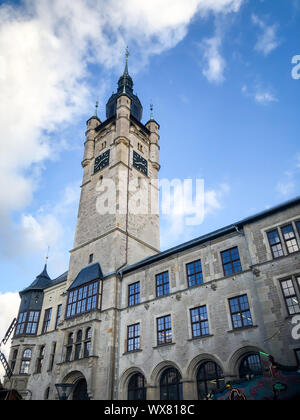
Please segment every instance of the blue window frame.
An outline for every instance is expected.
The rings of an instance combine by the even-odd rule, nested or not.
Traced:
[[[196,285],[203,284],[203,277],[201,259],[197,261],[193,262],[186,265],[187,272],[188,286],[192,287]]]
[[[233,327],[234,329],[246,327],[251,326],[253,325],[252,320],[251,312],[250,311],[248,299],[247,295],[243,295],[243,296],[236,297],[229,300],[231,315]]]
[[[203,307],[198,307],[190,310],[191,316],[192,332],[193,338],[209,335],[209,328],[207,312],[207,307],[205,306],[201,306]]]
[[[127,346],[127,350],[128,352],[135,351],[140,349],[140,324],[136,324],[128,327]]]
[[[133,306],[139,304],[140,302],[140,282],[137,282],[128,286],[128,304],[129,306]]]
[[[87,312],[97,309],[98,300],[98,296],[99,282],[97,281],[87,285],[79,288],[70,292],[68,298],[68,302],[66,314],[66,318],[74,317]]]
[[[169,294],[169,273],[167,272],[166,272],[156,275],[156,293],[157,297],[159,297],[164,296]]]
[[[157,344],[160,345],[170,343],[172,343],[172,330],[171,319],[171,315],[169,315],[157,319]]]
[[[226,276],[241,272],[242,270],[238,248],[236,247],[229,250],[225,251],[221,253],[223,266],[224,270],[224,275]]]

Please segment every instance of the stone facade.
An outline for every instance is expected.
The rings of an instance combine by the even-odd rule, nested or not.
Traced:
[[[300,347],[300,342],[292,338],[291,310],[283,292],[281,280],[292,280],[294,287],[294,303],[300,296],[300,225],[300,198],[164,252],[160,252],[157,183],[159,168],[159,126],[152,118],[145,126],[131,115],[131,99],[124,88],[117,98],[116,115],[102,123],[96,115],[88,120],[83,165],[84,172],[76,233],[68,273],[47,283],[47,272],[43,274],[43,288],[40,277],[27,289],[21,293],[22,301],[17,330],[12,342],[10,362],[14,369],[12,385],[30,400],[57,399],[55,383],[82,384],[82,391],[74,391],[73,398],[86,398],[102,400],[120,400],[128,398],[129,382],[136,373],[143,375],[146,399],[161,399],[161,378],[167,368],[177,369],[183,399],[198,399],[197,376],[200,366],[209,361],[216,363],[222,373],[219,378],[223,383],[239,377],[241,364],[247,355],[256,355],[261,351],[272,355],[279,364],[296,365],[296,352]],[[117,185],[115,199],[116,211],[108,215],[98,210],[105,203],[107,190],[102,185],[110,179]],[[205,333],[193,334],[191,310],[204,307],[207,316],[197,321],[205,321]],[[240,325],[233,324],[234,314],[229,300],[245,296],[250,310],[246,313],[240,307]],[[77,303],[83,301],[82,292],[91,284],[96,284],[94,306],[81,310]],[[268,233],[277,229],[283,254],[276,259],[273,255]],[[188,265],[201,260],[202,278],[191,285]],[[237,258],[230,273],[226,272],[223,251],[238,250]],[[147,174],[141,172],[133,164],[134,150],[147,161]],[[95,171],[95,159],[110,150],[109,164],[99,171]],[[296,239],[292,253],[282,229],[291,225]],[[41,306],[22,309],[22,305],[43,293]],[[158,333],[158,318],[169,317],[168,332]],[[35,311],[40,316],[34,329],[30,323],[29,315]],[[137,213],[129,204],[138,201],[147,207]],[[162,273],[166,273],[166,289],[159,289],[158,281]],[[27,317],[22,331],[20,327],[20,314],[26,311]],[[91,277],[91,272],[100,266],[99,278]],[[128,333],[134,325],[139,327],[135,334]],[[71,293],[77,306],[73,314]],[[47,313],[52,312],[47,324]]]

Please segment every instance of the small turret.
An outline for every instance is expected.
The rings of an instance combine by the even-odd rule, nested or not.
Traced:
[[[150,160],[154,169],[158,171],[160,170],[159,157],[159,151],[160,149],[159,144],[159,140],[160,138],[159,133],[160,125],[155,121],[153,111],[153,106],[151,103],[150,110],[150,119],[146,124],[147,129],[150,131]]]
[[[41,274],[37,276],[37,277],[31,285],[22,291],[20,292],[21,302],[20,308],[20,312],[31,311],[37,311],[41,310],[43,302],[43,298],[44,294],[43,292],[47,287],[51,286],[51,279],[47,272],[47,265],[45,265],[44,269]]]

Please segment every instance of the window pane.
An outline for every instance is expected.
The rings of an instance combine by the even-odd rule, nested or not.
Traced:
[[[226,276],[241,272],[242,270],[241,262],[240,261],[239,252],[237,247],[227,251],[222,252],[221,254],[224,270],[224,275]]]
[[[167,272],[157,275],[156,276],[156,287],[157,297],[163,296],[169,294],[169,273]]]

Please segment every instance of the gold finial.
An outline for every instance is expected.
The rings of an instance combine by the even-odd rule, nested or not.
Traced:
[[[128,59],[130,55],[130,54],[128,46],[126,48],[125,58],[126,56],[126,60],[128,63]]]

